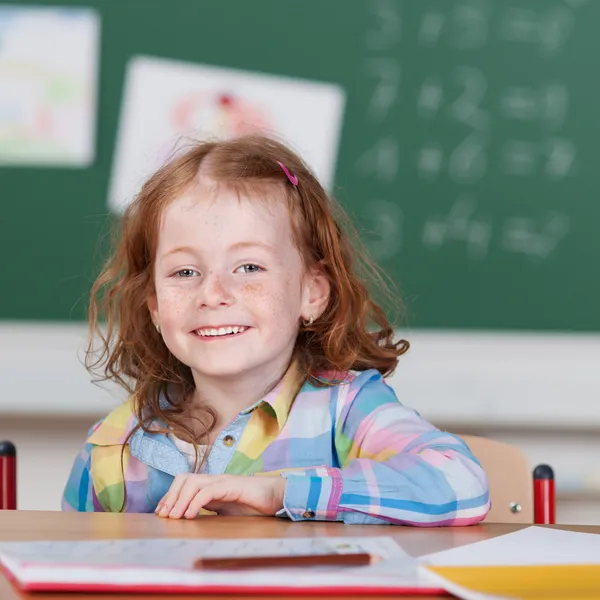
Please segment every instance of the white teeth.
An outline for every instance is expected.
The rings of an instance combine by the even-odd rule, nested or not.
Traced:
[[[239,326],[232,327],[224,327],[217,329],[200,329],[196,332],[201,336],[206,337],[227,335],[241,333],[245,331],[247,327]]]

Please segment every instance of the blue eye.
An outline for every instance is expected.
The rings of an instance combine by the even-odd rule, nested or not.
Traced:
[[[193,277],[198,272],[192,269],[181,269],[175,273],[175,276],[181,278],[188,278]]]
[[[263,269],[257,265],[253,264],[246,264],[239,267],[238,271],[241,270],[245,273],[249,274],[252,273],[256,273],[262,271]]]

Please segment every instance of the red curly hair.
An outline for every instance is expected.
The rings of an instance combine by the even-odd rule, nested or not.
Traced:
[[[326,309],[316,322],[300,328],[294,354],[302,373],[316,385],[323,385],[317,375],[324,370],[342,371],[376,369],[384,376],[393,373],[400,355],[407,351],[409,344],[404,340],[393,342],[394,331],[383,310],[371,297],[359,273],[368,274],[386,288],[382,274],[358,246],[358,236],[338,203],[328,195],[307,166],[295,153],[276,140],[258,135],[251,135],[223,141],[200,142],[173,159],[149,178],[134,201],[125,211],[114,251],[93,286],[89,311],[91,337],[86,362],[87,368],[101,380],[113,380],[120,384],[132,395],[139,426],[145,429],[150,421],[160,419],[169,430],[196,445],[205,441],[216,421],[211,410],[193,417],[201,424],[195,435],[186,423],[186,399],[194,392],[194,382],[190,368],[173,357],[154,327],[147,303],[154,292],[154,266],[161,216],[166,206],[193,186],[200,172],[240,194],[272,192],[288,205],[294,241],[301,254],[305,267],[318,267],[330,283],[330,296]],[[292,185],[279,165],[280,160],[298,179],[298,185]],[[168,400],[168,407],[158,402],[161,396]]]

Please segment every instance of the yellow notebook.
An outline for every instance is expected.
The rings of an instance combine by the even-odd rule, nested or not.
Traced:
[[[555,600],[600,599],[600,535],[565,531],[550,528],[530,527],[520,531],[423,557],[423,569],[442,587],[459,598],[467,600],[516,599]]]
[[[493,566],[487,567],[430,567],[426,570],[440,577],[439,585],[460,598],[470,599],[497,598],[548,600],[581,600],[600,599],[600,565],[528,566],[514,567]],[[474,591],[477,595],[466,595]]]

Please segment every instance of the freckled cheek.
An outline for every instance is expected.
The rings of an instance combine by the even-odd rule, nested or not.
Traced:
[[[272,287],[259,284],[245,284],[240,290],[240,297],[251,313],[255,315],[259,318],[268,318],[270,321],[278,323],[280,327],[294,326],[297,320],[299,290],[294,290],[290,288],[293,286],[282,286]]]
[[[159,315],[160,320],[163,328],[171,324],[176,324],[180,322],[183,316],[184,318],[188,312],[192,300],[191,295],[183,290],[168,288],[159,288],[157,291],[157,296]]]

